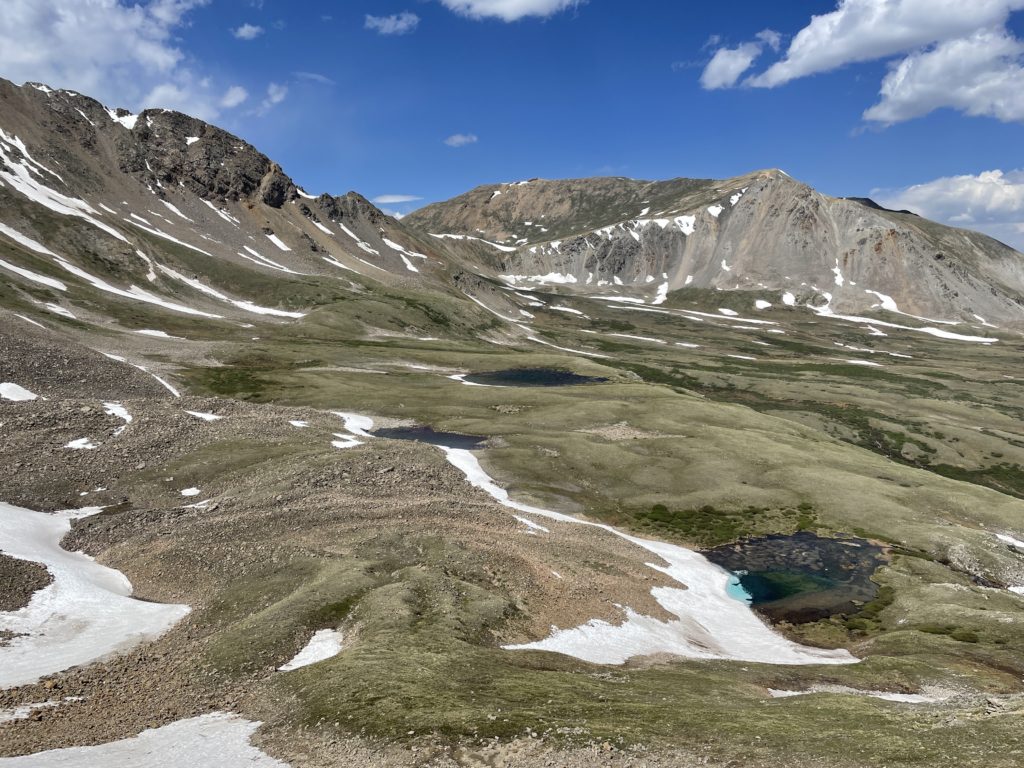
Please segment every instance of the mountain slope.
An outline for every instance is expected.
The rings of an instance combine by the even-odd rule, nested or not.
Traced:
[[[723,181],[689,180],[642,182],[625,179],[540,180],[485,187],[410,214],[403,222],[436,234],[470,235],[493,241],[492,272],[516,284],[559,282],[591,293],[606,286],[645,289],[648,297],[686,287],[790,293],[797,300],[853,314],[879,309],[958,321],[1016,324],[1024,323],[1024,256],[983,234],[946,227],[909,214],[887,211],[861,201],[830,198],[774,169]]]
[[[38,85],[16,86],[0,80],[0,268],[3,278],[13,281],[22,307],[62,307],[67,317],[99,293],[123,312],[126,304],[145,304],[180,314],[211,318],[298,318],[335,295],[360,289],[367,281],[377,285],[445,288],[445,247],[411,232],[356,194],[314,197],[299,189],[272,160],[229,133],[183,114],[156,109],[137,115],[110,109],[87,97]]]

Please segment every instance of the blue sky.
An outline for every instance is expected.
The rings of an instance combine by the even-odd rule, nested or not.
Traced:
[[[831,195],[877,195],[889,202],[913,205],[928,215],[987,230],[1024,248],[1024,10],[1024,0],[792,0],[784,4],[745,0],[713,5],[665,0],[346,0],[342,2],[262,0],[151,0],[132,10],[124,0],[4,0],[32,9],[0,21],[0,75],[17,80],[36,79],[89,92],[111,104],[176,107],[202,115],[247,139],[280,163],[307,191],[423,198],[382,206],[401,213],[481,184],[539,176],[724,177],[776,166]],[[62,50],[58,21],[69,6],[84,15],[88,6],[125,19],[120,33],[140,39],[127,53]],[[38,61],[5,60],[6,34],[14,44],[39,46]],[[453,147],[445,140],[457,135],[476,138]],[[165,62],[144,43],[170,53]]]

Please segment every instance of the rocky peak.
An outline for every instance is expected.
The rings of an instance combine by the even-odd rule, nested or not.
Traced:
[[[131,138],[117,142],[122,170],[131,173],[156,186],[155,182],[165,185],[182,185],[202,198],[233,201],[256,200],[276,208],[298,197],[296,186],[277,164],[238,137],[195,118],[178,112],[160,109],[149,109],[142,113],[126,134]]]
[[[335,197],[325,194],[316,199],[315,205],[328,219],[336,221],[355,220],[366,221],[375,226],[381,225],[387,218],[384,213],[363,196],[351,190],[346,195]]]

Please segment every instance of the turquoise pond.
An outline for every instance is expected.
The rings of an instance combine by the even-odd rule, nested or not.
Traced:
[[[744,540],[702,552],[709,560],[730,573],[727,592],[733,598],[751,605],[757,612],[774,621],[801,623],[817,621],[831,616],[856,614],[863,604],[875,598],[878,588],[872,577],[877,569],[888,561],[888,553],[880,546],[865,539],[845,536],[823,537],[808,531],[787,535],[774,535]]]
[[[741,582],[740,576],[731,573],[726,589],[727,594],[734,599],[747,604],[751,604],[753,600],[752,595],[746,590]]]

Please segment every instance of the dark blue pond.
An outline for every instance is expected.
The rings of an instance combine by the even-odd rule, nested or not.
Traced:
[[[464,376],[464,380],[471,383],[483,385],[514,387],[554,387],[578,385],[605,382],[607,378],[585,376],[562,370],[545,368],[519,368],[491,372],[475,373]]]
[[[436,431],[428,426],[414,426],[376,429],[372,434],[377,437],[420,442],[457,449],[474,450],[482,446],[487,438],[482,436],[440,431]]]

